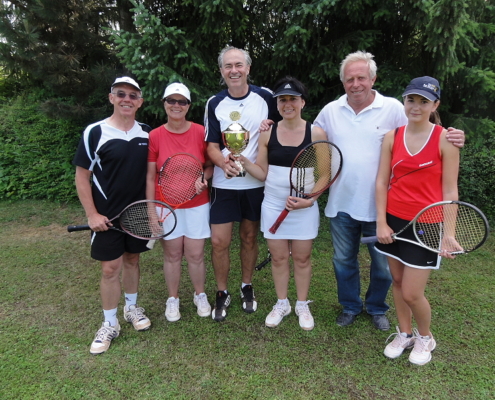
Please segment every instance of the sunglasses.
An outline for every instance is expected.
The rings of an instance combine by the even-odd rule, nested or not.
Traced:
[[[119,92],[112,92],[112,94],[116,95],[118,98],[125,99],[127,95],[128,96],[130,100],[134,101],[140,99],[141,97],[134,93],[132,93],[128,94],[122,91],[117,91]]]
[[[177,103],[181,106],[185,106],[189,104],[189,101],[187,100],[179,100],[171,98],[167,98],[163,100],[167,102],[167,104],[171,105],[175,105]]]

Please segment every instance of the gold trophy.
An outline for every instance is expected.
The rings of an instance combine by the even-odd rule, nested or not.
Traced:
[[[235,164],[239,167],[240,171],[237,177],[244,177],[246,174],[246,172],[238,158],[242,152],[247,146],[249,142],[249,133],[240,123],[234,122],[225,130],[222,133],[223,142],[225,146],[232,154],[235,160]]]

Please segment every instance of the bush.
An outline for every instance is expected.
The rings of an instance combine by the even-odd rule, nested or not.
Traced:
[[[0,177],[0,199],[47,199],[65,202],[76,198],[74,183],[74,168],[71,163],[82,129],[71,122],[61,119],[51,119],[41,112],[37,99],[33,95],[16,97],[10,104],[4,105],[0,110]]]
[[[465,130],[466,134],[466,145],[461,152],[461,159],[459,181],[459,196],[460,200],[471,203],[479,207],[493,224],[495,221],[495,137],[495,122],[487,119],[472,121],[464,121],[463,125],[456,124],[455,126]]]

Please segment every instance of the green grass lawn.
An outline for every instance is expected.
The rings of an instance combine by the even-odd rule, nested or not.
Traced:
[[[240,275],[237,238],[232,247],[232,267],[229,287],[234,296],[227,319],[223,324],[197,316],[192,300],[193,291],[185,264],[181,286],[181,321],[168,323],[163,316],[167,293],[162,272],[162,254],[160,246],[142,256],[139,300],[153,324],[149,331],[137,332],[123,320],[120,307],[121,336],[115,339],[109,351],[101,356],[90,356],[89,346],[102,320],[99,292],[100,265],[89,257],[89,232],[66,233],[67,224],[86,222],[79,204],[61,206],[47,202],[22,201],[13,203],[0,202],[0,370],[1,376],[0,399],[340,399],[495,399],[495,329],[493,319],[495,299],[495,241],[492,235],[487,243],[474,253],[444,263],[439,271],[433,271],[427,291],[433,312],[432,330],[438,342],[431,363],[421,367],[410,364],[406,355],[392,361],[382,354],[388,335],[396,331],[382,332],[372,327],[370,316],[360,315],[355,324],[346,328],[337,327],[334,320],[340,311],[331,259],[332,251],[327,219],[323,218],[313,253],[313,279],[310,292],[311,306],[316,328],[309,332],[301,330],[294,313],[284,319],[279,327],[272,329],[264,327],[264,319],[276,301],[270,266],[256,273],[253,281],[259,304],[257,312],[249,315],[242,312],[239,295]],[[207,293],[211,300],[216,289],[207,245]],[[361,256],[363,291],[367,288],[369,258],[364,247]],[[393,326],[397,323],[391,296],[389,316]],[[266,246],[260,234],[260,260],[266,256]],[[295,289],[292,281],[289,298],[295,302]]]

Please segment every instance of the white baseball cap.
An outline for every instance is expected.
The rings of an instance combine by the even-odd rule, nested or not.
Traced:
[[[111,87],[111,91],[116,85],[121,84],[126,84],[130,85],[134,87],[138,90],[141,91],[139,84],[133,79],[129,77],[125,76],[124,77],[120,77],[115,80]]]
[[[188,88],[184,84],[176,82],[171,84],[166,87],[162,100],[163,100],[167,97],[173,94],[179,94],[185,97],[189,102],[191,101],[190,92]]]

